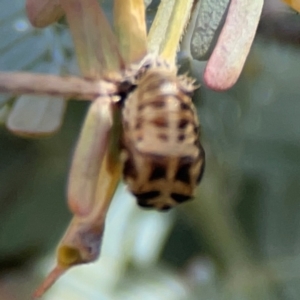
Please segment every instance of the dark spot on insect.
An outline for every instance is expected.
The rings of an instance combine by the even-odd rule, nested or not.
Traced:
[[[172,207],[169,205],[165,205],[159,209],[161,210],[159,211],[167,211],[171,209]]]
[[[194,161],[194,157],[190,156],[182,156],[180,159],[180,160],[179,164],[181,165],[186,164],[190,164]]]
[[[191,164],[184,164],[180,166],[179,167],[177,171],[175,176],[175,180],[181,181],[181,182],[189,184],[191,183],[191,180],[189,172],[191,167]]]
[[[128,93],[125,92],[121,92],[119,93],[120,101],[118,101],[118,103],[122,103],[122,105],[127,97]]]
[[[165,101],[161,100],[158,100],[151,102],[150,105],[155,108],[161,108],[165,107]]]
[[[153,204],[146,203],[142,203],[138,202],[138,204],[140,207],[147,208],[153,208]]]
[[[141,129],[142,125],[142,119],[140,118],[138,118],[136,124],[135,125],[135,129]]]
[[[128,97],[129,94],[133,92],[136,88],[136,85],[134,85],[126,80],[119,85],[119,89],[118,94],[120,98],[120,100],[117,104],[120,106],[124,105],[125,101]]]
[[[190,110],[191,108],[189,104],[182,102],[180,104],[180,108],[183,110]]]
[[[152,66],[152,62],[150,61],[146,61],[142,67],[143,68],[148,69]]]
[[[125,162],[124,164],[123,171],[124,177],[137,178],[137,172],[136,167],[132,158],[128,158]]]
[[[152,199],[157,197],[161,194],[160,193],[159,191],[149,191],[151,192],[138,193],[134,193],[134,196],[137,198],[138,204],[139,205],[143,207],[148,207],[153,206],[151,203],[151,205],[147,202]]]
[[[167,122],[166,118],[162,117],[158,117],[156,118],[151,122],[158,127],[162,128],[164,127],[168,127],[168,120]]]
[[[177,138],[179,142],[180,141],[183,141],[185,138],[185,134],[179,134]]]
[[[139,105],[138,106],[138,111],[139,111],[143,110],[146,106],[146,104],[141,104]]]
[[[157,135],[158,139],[160,139],[162,141],[168,141],[168,136],[165,134],[161,133]]]
[[[161,179],[166,177],[166,168],[165,170],[164,166],[159,165],[155,165],[152,170],[152,172],[149,178],[149,182],[150,181]]]
[[[200,140],[198,135],[197,134],[194,138],[194,140],[193,144],[199,148],[201,148]]]
[[[171,193],[171,198],[177,202],[177,203],[181,203],[186,201],[190,199],[192,197],[188,195],[186,195],[175,193]]]
[[[123,101],[126,98],[129,93],[133,91],[136,87],[136,85],[134,85],[128,80],[124,80],[123,82],[119,83],[118,87],[119,91],[119,95]]]
[[[187,124],[188,126],[189,121],[185,119],[181,119],[178,123],[178,127],[179,129],[183,129],[186,128]]]

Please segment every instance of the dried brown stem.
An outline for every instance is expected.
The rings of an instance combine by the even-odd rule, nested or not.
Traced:
[[[27,73],[25,72],[0,72],[0,93],[8,93],[16,95],[25,94],[60,96],[67,98],[82,100],[93,100],[99,97],[106,96],[104,97],[115,95],[118,88],[116,84],[102,80],[92,81],[77,77],[72,77],[70,76],[66,77],[51,75]]]

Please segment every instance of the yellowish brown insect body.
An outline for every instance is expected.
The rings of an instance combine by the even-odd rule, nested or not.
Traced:
[[[194,81],[186,76],[177,76],[177,69],[162,60],[158,59],[147,65],[137,78],[137,88],[129,95],[124,104],[123,113],[123,143],[124,179],[129,189],[136,197],[139,205],[145,207],[151,207],[161,210],[166,210],[193,197],[194,191],[201,178],[204,167],[204,152],[199,140],[199,122],[196,111],[191,99],[193,93],[196,88]]]

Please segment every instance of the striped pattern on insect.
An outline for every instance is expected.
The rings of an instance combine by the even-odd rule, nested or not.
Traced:
[[[200,181],[203,173],[205,155],[199,140],[199,131],[200,127],[196,111],[191,99],[193,92],[197,88],[194,84],[194,80],[185,76],[176,76],[177,68],[158,58],[151,58],[141,69],[137,82],[137,87],[128,97],[125,101],[122,114],[123,118],[123,136],[122,143],[124,149],[122,155],[124,163],[123,175],[129,189],[135,196],[139,205],[143,207],[154,208],[160,210],[167,210],[176,205],[190,199],[194,195],[195,188]]]

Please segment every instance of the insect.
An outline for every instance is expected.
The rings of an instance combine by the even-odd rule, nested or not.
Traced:
[[[65,14],[72,33],[79,64],[85,79],[19,73],[15,74],[0,74],[0,90],[41,94],[58,95],[93,100],[89,110],[75,150],[69,177],[68,192],[68,203],[74,217],[57,249],[57,265],[36,292],[34,297],[39,297],[71,266],[93,261],[98,258],[104,227],[106,213],[122,172],[129,189],[136,197],[140,206],[166,210],[192,197],[196,186],[201,179],[204,167],[204,152],[199,140],[199,121],[191,98],[196,87],[193,80],[185,75],[177,76],[177,68],[172,58],[168,61],[162,57],[147,54],[147,41],[144,12],[144,4],[143,0],[127,1],[115,0],[114,16],[116,23],[118,42],[112,31],[97,1],[93,0],[61,0],[60,4]],[[129,23],[121,17],[127,13],[136,17],[135,21]],[[40,82],[33,88],[28,88],[34,82]],[[175,33],[178,39],[177,45],[181,34]]]
[[[167,210],[176,204],[184,202],[192,197],[196,186],[200,181],[204,167],[204,152],[199,141],[199,123],[195,109],[191,100],[191,96],[195,88],[193,80],[185,76],[176,76],[176,69],[165,62],[155,59],[137,81],[137,88],[129,95],[124,104],[123,113],[123,144],[124,148],[123,153],[125,160],[123,172],[125,181],[131,191],[136,197],[139,205],[145,207],[153,207],[159,210]]]

